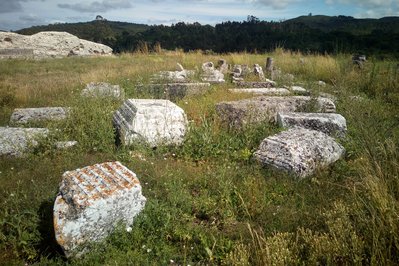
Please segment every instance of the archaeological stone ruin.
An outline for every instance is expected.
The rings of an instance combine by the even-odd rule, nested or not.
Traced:
[[[114,85],[104,82],[92,82],[88,84],[87,84],[85,88],[82,90],[81,95],[85,97],[104,98],[110,97],[113,98],[119,99],[123,99],[125,95],[123,88],[122,88],[118,85]]]
[[[123,105],[114,113],[113,120],[119,139],[122,145],[131,145],[135,143],[144,142],[154,147],[159,145],[168,144],[180,144],[183,142],[187,129],[187,119],[184,110],[169,100],[153,99],[130,99],[125,101]]]
[[[146,203],[146,199],[142,194],[142,190],[140,182],[135,173],[130,170],[119,162],[107,162],[65,172],[63,175],[58,194],[55,200],[53,211],[53,220],[56,240],[63,250],[67,257],[79,256],[88,251],[87,246],[89,243],[102,240],[108,236],[115,228],[119,223],[123,223],[127,228],[132,225],[135,217],[142,211]]]
[[[346,123],[346,119],[342,115],[333,113],[309,113],[291,112],[289,113],[279,112],[277,118],[278,125],[285,128],[296,127],[301,127],[305,128],[319,131],[331,136],[336,136],[341,137],[345,136],[347,128]]]
[[[335,104],[329,99],[319,97],[314,99],[308,96],[273,96],[269,97],[265,96],[260,96],[253,98],[228,102],[221,102],[216,105],[216,111],[223,123],[227,124],[231,127],[239,128],[246,125],[261,122],[266,120],[269,121],[276,121],[278,112],[297,112],[303,110],[305,110],[308,105],[315,105],[313,107],[319,112],[335,112]]]
[[[331,137],[319,131],[296,127],[272,136],[265,138],[260,145],[258,149],[254,154],[255,159],[264,165],[274,167],[278,169],[286,171],[302,178],[312,174],[319,168],[327,166],[341,158],[344,155],[345,149]]]
[[[10,119],[10,124],[16,125],[21,124],[33,123],[37,122],[50,121],[62,120],[67,118],[69,110],[69,108],[61,107],[44,107],[42,108],[20,108],[14,109]]]

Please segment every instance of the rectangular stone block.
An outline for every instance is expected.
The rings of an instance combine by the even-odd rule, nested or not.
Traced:
[[[342,157],[345,153],[345,149],[331,137],[319,131],[311,130],[303,128],[292,128],[288,130],[272,136],[265,138],[260,145],[258,149],[254,154],[255,159],[259,161],[262,164],[268,166],[272,166],[278,169],[287,171],[302,178],[313,174],[315,170],[321,167],[325,167],[333,163]]]
[[[25,124],[35,122],[62,120],[67,118],[69,110],[69,108],[61,107],[44,107],[42,108],[20,108],[14,109],[10,119],[10,124],[14,125]]]
[[[142,195],[140,182],[134,173],[119,162],[105,162],[107,163],[97,164],[72,171],[68,171],[63,174],[58,194],[55,201],[53,211],[55,235],[57,241],[64,251],[67,257],[78,256],[88,251],[87,245],[91,243],[102,240],[110,234],[120,222],[124,223],[127,227],[131,226],[135,218],[145,206],[146,198]]]
[[[0,127],[0,155],[13,156],[19,157],[30,150],[28,149],[38,145],[37,138],[43,138],[47,136],[49,131],[45,128],[20,128],[4,127]]]
[[[151,94],[158,98],[167,99],[172,101],[176,101],[183,98],[192,96],[201,95],[207,92],[210,88],[210,83],[166,83],[164,84],[151,84],[147,85],[148,88]]]
[[[329,99],[319,97],[317,98],[312,98],[308,96],[261,96],[253,98],[229,102],[221,102],[216,105],[216,111],[222,121],[223,122],[231,127],[239,128],[246,125],[258,123],[263,121],[274,122],[276,121],[278,112],[296,112],[305,110],[311,107],[315,109],[319,112],[335,112],[335,104]]]
[[[283,88],[239,88],[235,88],[233,89],[229,89],[230,92],[235,93],[247,93],[259,95],[288,95],[292,93],[287,89]]]

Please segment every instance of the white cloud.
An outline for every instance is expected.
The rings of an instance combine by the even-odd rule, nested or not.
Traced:
[[[85,3],[69,4],[58,4],[58,7],[62,8],[69,9],[80,12],[104,12],[115,9],[121,9],[133,7],[132,6],[131,0],[104,0],[100,2],[96,1],[89,3],[83,4]]]
[[[247,1],[256,4],[260,4],[265,6],[269,6],[275,9],[283,9],[290,5],[290,4],[297,3],[302,1],[304,0],[249,0]]]
[[[0,13],[8,13],[20,11],[22,10],[22,7],[21,2],[34,1],[38,1],[36,0],[0,0]],[[40,0],[43,1],[45,0]]]

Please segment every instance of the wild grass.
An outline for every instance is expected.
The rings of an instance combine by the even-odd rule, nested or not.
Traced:
[[[361,70],[351,64],[349,55],[307,55],[278,49],[272,54],[247,54],[205,55],[200,51],[185,53],[179,51],[155,53],[143,52],[104,58],[72,58],[39,61],[21,60],[7,60],[0,63],[0,126],[7,126],[12,109],[20,107],[69,106],[72,111],[71,117],[65,121],[48,123],[47,127],[58,130],[25,158],[0,158],[0,264],[9,265],[33,264],[48,265],[300,265],[370,264],[394,265],[399,263],[399,182],[399,155],[398,151],[399,129],[399,79],[396,62],[370,60]],[[209,92],[201,96],[184,98],[177,102],[185,111],[190,121],[190,130],[183,145],[179,147],[161,147],[155,150],[139,145],[128,148],[115,146],[111,117],[122,101],[102,99],[84,99],[79,96],[86,83],[102,81],[122,85],[128,98],[154,98],[146,91],[140,90],[140,84],[147,84],[152,74],[162,70],[175,70],[177,61],[187,69],[200,69],[203,62],[225,58],[231,64],[265,65],[266,56],[272,56],[276,65],[285,73],[295,74],[295,83],[310,89],[315,93],[326,92],[337,97],[337,111],[348,120],[348,136],[341,141],[347,151],[345,158],[301,181],[286,173],[261,167],[250,158],[262,139],[280,130],[273,125],[263,124],[238,131],[226,129],[219,121],[214,107],[217,102],[241,99],[250,96],[228,93],[231,84],[213,85]],[[52,227],[52,209],[62,172],[93,164],[118,159],[137,174],[143,187],[143,193],[148,199],[145,210],[136,218],[132,232],[126,232],[122,226],[103,242],[94,245],[91,252],[80,259],[66,260],[55,242]],[[77,140],[80,144],[73,149],[61,151],[53,148],[54,140]],[[320,80],[326,81],[327,87],[321,87],[315,83]]]

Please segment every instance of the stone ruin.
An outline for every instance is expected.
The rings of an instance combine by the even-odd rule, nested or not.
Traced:
[[[229,89],[230,92],[235,93],[246,93],[258,95],[288,95],[292,92],[285,88],[232,88],[234,89]]]
[[[184,111],[180,107],[168,100],[153,99],[130,99],[125,101],[123,105],[114,113],[113,122],[117,132],[118,138],[122,145],[131,145],[135,143],[146,143],[153,147],[160,145],[169,145],[171,144],[178,145],[182,143],[187,130],[187,119]]]
[[[85,56],[112,55],[112,49],[105,45],[96,43],[81,39],[71,34],[64,32],[42,32],[29,36],[19,34],[11,32],[0,32],[0,59],[17,58],[33,58],[37,59],[46,58],[60,58],[70,56]]]
[[[107,98],[109,97],[119,99],[124,99],[125,94],[123,88],[122,88],[118,85],[114,85],[104,82],[92,82],[88,84],[87,84],[85,88],[81,91],[81,96],[86,97],[103,98]]]
[[[294,112],[292,113],[278,113],[277,118],[278,125],[283,128],[300,127],[319,131],[331,136],[338,137],[344,137],[347,131],[346,120],[342,115],[333,113],[306,113]]]
[[[47,121],[53,121],[66,119],[70,110],[69,108],[61,107],[45,107],[41,108],[20,108],[14,109],[10,119],[10,124],[17,125]]]
[[[307,176],[313,174],[316,169],[330,165],[342,157],[345,153],[345,149],[331,137],[319,131],[296,127],[272,136],[265,138],[260,145],[258,149],[254,154],[255,159],[264,165],[272,166],[278,169],[290,172],[302,178]]]
[[[166,83],[170,82],[173,83],[181,83],[190,82],[190,81],[193,77],[195,75],[195,71],[193,70],[185,70],[181,64],[177,63],[177,71],[161,71],[158,73],[153,75],[151,81],[157,83],[161,82]]]
[[[196,96],[201,95],[207,92],[210,88],[211,84],[202,82],[192,83],[178,83],[152,84],[146,85],[151,94],[156,96],[161,99],[167,99],[172,101],[176,101],[186,97]]]
[[[119,223],[123,223],[128,229],[133,223],[134,219],[143,209],[147,200],[142,194],[142,190],[140,182],[135,173],[130,170],[119,162],[107,162],[65,172],[62,177],[58,194],[55,200],[53,211],[53,220],[56,240],[63,250],[67,257],[79,256],[88,251],[87,246],[92,242],[100,241],[106,238],[115,228]]]
[[[319,112],[335,112],[335,104],[329,99],[319,97],[314,99],[309,96],[274,96],[272,97],[261,96],[253,98],[228,102],[221,102],[216,105],[216,111],[222,122],[234,128],[240,128],[247,125],[265,121],[275,122],[277,119],[277,114],[280,112],[298,112],[306,109],[308,105],[315,105],[313,107]]]
[[[224,75],[220,70],[216,69],[215,68],[213,63],[211,62],[205,62],[207,63],[203,63],[202,68],[203,72],[201,76],[202,81],[212,83],[223,83],[225,82],[224,77]]]

